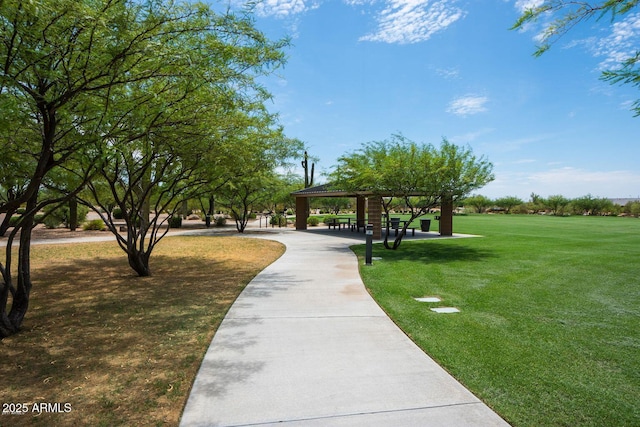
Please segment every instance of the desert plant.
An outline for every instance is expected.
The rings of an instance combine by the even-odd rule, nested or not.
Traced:
[[[114,219],[116,219],[120,220],[124,218],[123,214],[121,209],[116,207],[112,211],[112,215]]]
[[[182,218],[180,215],[176,215],[171,217],[170,217],[168,222],[169,224],[169,228],[181,228],[182,226]]]
[[[277,214],[272,216],[270,220],[270,224],[273,226],[277,226],[282,227],[287,225],[287,223],[286,219],[283,215],[279,214]]]
[[[105,231],[106,227],[103,221],[99,219],[95,219],[87,222],[83,225],[83,230],[87,231],[90,230]]]

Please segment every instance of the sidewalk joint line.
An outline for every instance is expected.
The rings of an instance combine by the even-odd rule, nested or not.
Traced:
[[[430,406],[395,409],[375,411],[359,412],[341,414],[292,419],[267,421],[254,423],[238,424],[230,425],[226,427],[245,427],[266,425],[275,424],[283,424],[319,420],[328,420],[338,418],[345,418],[372,415],[387,414],[425,410],[464,406],[483,404],[479,401],[474,401],[472,402],[464,402]]]

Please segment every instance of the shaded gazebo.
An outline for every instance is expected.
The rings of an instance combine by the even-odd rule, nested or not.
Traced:
[[[373,225],[373,239],[382,239],[382,197],[391,196],[391,194],[387,195],[375,194],[369,191],[349,191],[337,190],[329,184],[325,184],[307,188],[291,193],[296,200],[296,230],[306,230],[309,213],[309,198],[322,197],[347,197],[356,199],[356,220],[360,223],[368,223]],[[451,236],[453,233],[452,221],[453,215],[453,203],[451,199],[442,201],[439,225],[439,234],[445,236]]]

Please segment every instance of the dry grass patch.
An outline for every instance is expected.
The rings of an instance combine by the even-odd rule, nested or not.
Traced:
[[[28,404],[29,413],[22,415],[0,414],[0,426],[65,425],[177,425],[195,375],[214,332],[238,294],[255,275],[284,252],[284,246],[275,242],[234,237],[168,237],[161,242],[151,259],[152,277],[142,278],[134,276],[116,242],[41,246],[33,246],[33,288],[30,308],[21,333],[0,342],[0,352],[3,361],[0,365],[0,403]],[[36,413],[32,405],[40,403],[70,404],[72,409],[67,413]]]

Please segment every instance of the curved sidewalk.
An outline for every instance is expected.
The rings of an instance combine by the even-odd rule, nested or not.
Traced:
[[[220,326],[202,362],[181,420],[181,427],[270,425],[303,426],[506,426],[509,425],[448,374],[406,337],[369,296],[359,276],[356,256],[347,247],[363,240],[326,234],[288,231],[259,236],[284,243],[287,249],[284,255],[254,278],[235,302]]]

